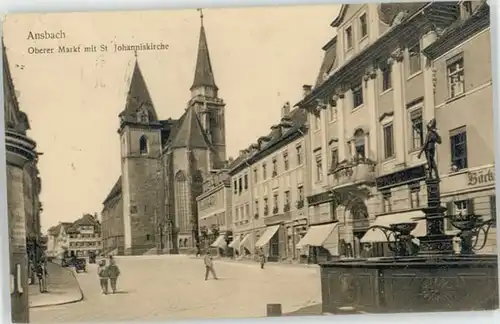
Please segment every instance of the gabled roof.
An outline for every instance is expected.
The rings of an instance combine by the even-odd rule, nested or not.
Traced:
[[[191,90],[197,87],[204,86],[212,87],[217,90],[218,88],[215,83],[215,81],[210,58],[205,30],[202,22],[200,32],[198,50],[194,79]]]
[[[100,231],[100,224],[99,222],[93,215],[89,214],[84,214],[81,218],[75,221],[67,231],[69,233],[77,233],[80,231],[78,230],[80,226],[93,226],[96,231]]]
[[[321,84],[324,80],[326,75],[328,75],[331,71],[335,69],[338,64],[337,57],[337,39],[335,35],[335,38],[330,41],[323,49],[325,51],[323,60],[315,83],[315,87]]]
[[[193,149],[197,148],[204,149],[209,149],[211,146],[210,141],[203,130],[201,123],[197,115],[194,110],[194,106],[189,106],[186,110],[184,114],[179,121],[177,126],[174,132],[172,140],[170,146],[172,148],[189,148]]]
[[[73,224],[69,222],[60,222],[58,225],[51,227],[48,230],[48,234],[54,236],[58,236],[61,232],[61,230],[67,231],[67,229]]]
[[[134,118],[137,112],[144,106],[146,107],[149,113],[149,119],[152,121],[156,121],[158,120],[156,112],[147,86],[141,70],[139,64],[138,60],[136,58],[134,69],[132,74],[128,93],[127,95],[125,109],[120,115],[126,118]]]

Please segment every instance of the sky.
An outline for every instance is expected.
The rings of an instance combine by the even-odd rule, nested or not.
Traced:
[[[135,59],[133,51],[113,52],[113,44],[133,44],[148,42],[168,44],[168,50],[139,51],[137,56],[159,118],[178,118],[183,112],[190,97],[189,89],[193,81],[200,25],[200,18],[198,10],[181,10],[32,14],[8,15],[4,23],[4,40],[16,90],[22,110],[28,114],[31,127],[28,135],[36,141],[40,152],[39,167],[42,180],[41,200],[43,204],[42,227],[44,231],[61,221],[74,221],[86,213],[101,213],[103,201],[120,174],[119,136],[117,132],[119,122],[118,115],[123,109]],[[213,69],[220,96],[226,103],[227,156],[237,156],[239,151],[269,132],[271,126],[279,120],[282,106],[288,100],[293,106],[302,97],[302,84],[314,84],[323,56],[322,48],[336,33],[329,25],[339,12],[340,5],[215,9],[203,10],[204,22]],[[94,52],[39,54],[30,54],[30,46],[39,49],[56,47],[60,45],[73,46],[108,45],[108,52]],[[45,32],[64,31],[66,38],[59,40],[28,40],[29,32]]]

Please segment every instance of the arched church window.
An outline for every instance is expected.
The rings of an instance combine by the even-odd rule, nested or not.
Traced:
[[[148,140],[146,136],[144,135],[143,134],[140,138],[139,142],[140,150],[140,154],[147,154],[148,152]]]
[[[175,176],[174,193],[176,214],[178,218],[179,227],[182,232],[188,230],[187,226],[189,225],[188,219],[189,215],[189,189],[186,175],[184,171],[178,171]]]

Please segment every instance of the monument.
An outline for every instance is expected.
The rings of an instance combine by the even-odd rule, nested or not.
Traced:
[[[477,252],[478,235],[482,230],[487,238],[488,231],[494,220],[482,221],[478,215],[468,215],[450,218],[450,223],[460,231],[457,236],[461,239],[461,251],[457,254],[453,249],[453,236],[446,235],[444,227],[445,210],[441,203],[439,179],[435,158],[436,145],[441,144],[441,139],[437,131],[436,122],[433,118],[427,125],[427,136],[420,154],[424,153],[427,161],[427,173],[425,181],[427,189],[427,207],[422,208],[425,216],[412,222],[392,224],[388,226],[372,226],[368,229],[375,228],[384,232],[394,255],[390,257],[359,259],[348,259],[320,264],[321,270],[322,302],[323,312],[337,314],[346,312],[353,313],[380,313],[405,312],[492,310],[498,308],[498,259],[496,255],[482,255]],[[426,221],[426,235],[418,238],[420,245],[414,243],[415,238],[411,233],[419,221]]]

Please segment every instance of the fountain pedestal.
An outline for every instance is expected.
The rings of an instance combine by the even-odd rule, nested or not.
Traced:
[[[406,312],[496,310],[499,304],[498,281],[498,259],[496,255],[454,254],[452,236],[446,234],[444,228],[444,209],[441,205],[439,187],[439,179],[426,179],[428,203],[422,210],[425,214],[427,235],[419,238],[420,244],[418,252],[410,256],[398,256],[372,259],[342,260],[320,264],[323,313],[341,314],[344,307],[350,307],[360,313],[383,313]],[[395,229],[407,224],[392,224],[390,228]],[[393,249],[397,252],[402,249]]]

